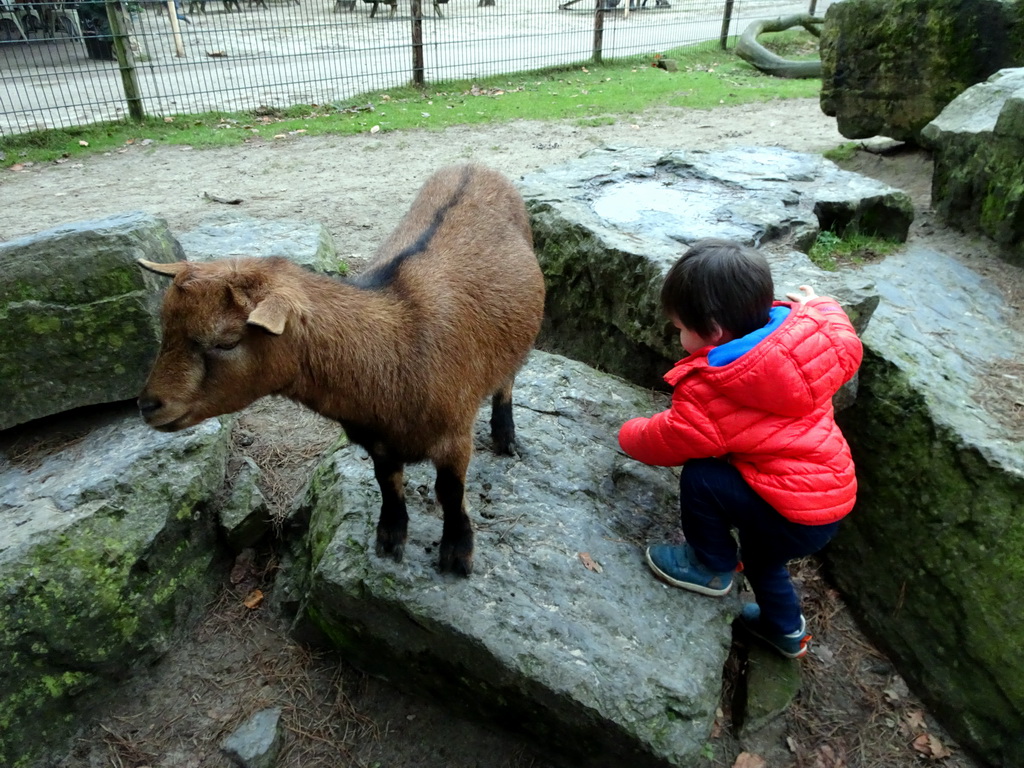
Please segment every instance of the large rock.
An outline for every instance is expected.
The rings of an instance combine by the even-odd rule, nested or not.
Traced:
[[[852,139],[884,135],[902,141],[919,142],[919,132],[967,87],[983,81],[1001,68],[1024,65],[1024,0],[848,0],[831,4],[826,13],[820,41],[822,68],[821,108],[825,114],[836,117],[839,132]]]
[[[745,148],[722,151],[681,151],[608,148],[594,151],[573,162],[526,176],[520,185],[531,217],[537,251],[549,291],[540,345],[648,387],[664,386],[661,376],[682,356],[677,334],[660,309],[659,296],[664,276],[689,243],[703,237],[724,237],[763,247],[772,264],[778,298],[805,282],[840,301],[859,330],[863,330],[878,299],[869,280],[855,272],[827,272],[813,266],[805,254],[786,246],[791,243],[808,250],[821,230],[870,232],[904,240],[913,217],[912,203],[905,193],[859,175],[843,171],[820,156],[769,148]]]
[[[184,433],[169,435],[148,429],[135,414],[120,413],[62,436],[69,445],[51,454],[54,441],[41,434],[35,450],[26,450],[24,435],[16,446],[0,445],[0,763],[4,766],[24,766],[41,753],[64,745],[82,718],[127,675],[145,667],[162,653],[190,613],[210,600],[215,582],[210,571],[218,550],[210,508],[223,484],[229,429],[214,419]]]
[[[645,466],[626,457],[617,449],[617,429],[625,419],[665,406],[665,399],[561,357],[535,351],[517,379],[515,414],[522,457],[495,456],[489,449],[486,409],[478,421],[477,448],[467,480],[467,504],[477,524],[475,573],[467,579],[439,575],[436,563],[441,527],[429,466],[409,467],[410,538],[402,564],[375,556],[374,545],[380,498],[369,460],[354,446],[337,451],[317,472],[304,505],[311,513],[308,541],[313,571],[306,612],[346,657],[404,687],[425,690],[477,717],[485,715],[531,733],[555,750],[571,755],[587,766],[694,766],[709,736],[721,690],[722,668],[730,647],[730,623],[739,608],[735,596],[718,601],[661,585],[644,564],[643,543],[672,534],[678,527],[678,485],[672,470]]]
[[[1024,338],[1006,322],[1011,312],[997,287],[950,258],[917,246],[863,269],[876,283],[883,298],[864,336],[866,354],[857,401],[838,418],[854,450],[860,484],[859,501],[828,552],[832,573],[865,627],[960,743],[980,753],[993,766],[1024,766],[1024,668],[1019,657],[1024,646],[1024,484],[1024,456],[1018,407],[1024,392],[1020,380],[1019,354]]]
[[[98,220],[67,224],[30,236],[0,244],[0,430],[28,421],[86,405],[107,403],[135,397],[143,384],[159,342],[159,325],[153,314],[158,289],[163,288],[158,278],[138,268],[136,258],[165,263],[183,258],[182,251],[163,220],[136,211]]]
[[[950,224],[962,230],[979,231],[1002,247],[1013,262],[1024,265],[1024,68],[1001,70],[986,81],[967,89],[949,104],[940,115],[922,130],[922,139],[934,152],[932,203],[937,212]]]

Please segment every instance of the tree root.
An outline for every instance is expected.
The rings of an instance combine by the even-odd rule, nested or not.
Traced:
[[[736,54],[756,68],[773,76],[789,78],[813,78],[821,76],[821,60],[797,61],[787,60],[769,51],[758,42],[757,37],[763,33],[780,32],[799,25],[816,37],[820,37],[820,25],[824,22],[823,18],[804,14],[777,18],[773,20],[764,20],[751,23],[743,32],[736,47]]]

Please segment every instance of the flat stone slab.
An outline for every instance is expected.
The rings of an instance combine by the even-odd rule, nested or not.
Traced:
[[[546,313],[540,346],[649,387],[662,386],[661,376],[681,357],[677,334],[662,312],[659,298],[664,276],[690,243],[705,237],[727,238],[762,248],[772,265],[778,299],[806,282],[840,302],[859,331],[865,327],[878,298],[868,278],[855,272],[828,272],[815,267],[805,254],[822,230],[870,232],[904,240],[913,217],[911,200],[905,193],[874,180],[842,170],[821,156],[754,146],[721,151],[692,151],[632,148],[603,148],[566,164],[525,176],[520,184],[531,218],[536,248],[548,286]]]
[[[476,717],[486,716],[524,730],[588,766],[659,766],[695,764],[709,736],[720,699],[723,667],[731,644],[731,623],[740,608],[737,596],[714,600],[663,585],[652,576],[644,560],[644,545],[672,535],[678,527],[678,479],[671,469],[644,466],[618,451],[616,432],[624,420],[665,407],[666,399],[565,358],[535,351],[517,378],[514,412],[522,457],[497,456],[488,449],[487,408],[479,415],[476,452],[467,478],[467,505],[477,528],[474,574],[466,579],[438,574],[439,510],[433,501],[433,471],[428,465],[406,468],[411,533],[402,564],[373,554],[380,496],[366,453],[352,446],[335,453],[317,472],[304,505],[312,514],[308,544],[315,566],[305,610],[347,658],[403,687],[424,690]]]
[[[195,229],[178,235],[178,239],[188,259],[192,261],[207,261],[225,258],[254,257],[259,258],[282,257],[318,272],[329,274],[342,274],[348,269],[338,258],[335,243],[326,227],[318,222],[281,219],[259,219],[242,214],[226,212],[211,218]]]

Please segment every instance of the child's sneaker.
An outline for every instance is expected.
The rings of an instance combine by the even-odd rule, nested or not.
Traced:
[[[803,657],[807,652],[812,636],[806,632],[806,622],[801,614],[799,629],[789,634],[782,634],[771,631],[762,626],[760,619],[760,607],[755,603],[748,603],[743,606],[739,619],[742,626],[750,633],[768,644],[785,657],[794,659]]]
[[[733,581],[733,572],[719,572],[713,571],[700,563],[692,547],[685,543],[679,546],[664,544],[650,546],[646,552],[646,558],[649,566],[657,577],[674,586],[707,595],[720,596],[727,594],[731,589]]]

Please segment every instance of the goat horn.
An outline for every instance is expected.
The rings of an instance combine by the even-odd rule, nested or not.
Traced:
[[[173,278],[187,268],[187,262],[164,263],[153,262],[143,259],[137,259],[137,263],[143,268],[154,273]]]

